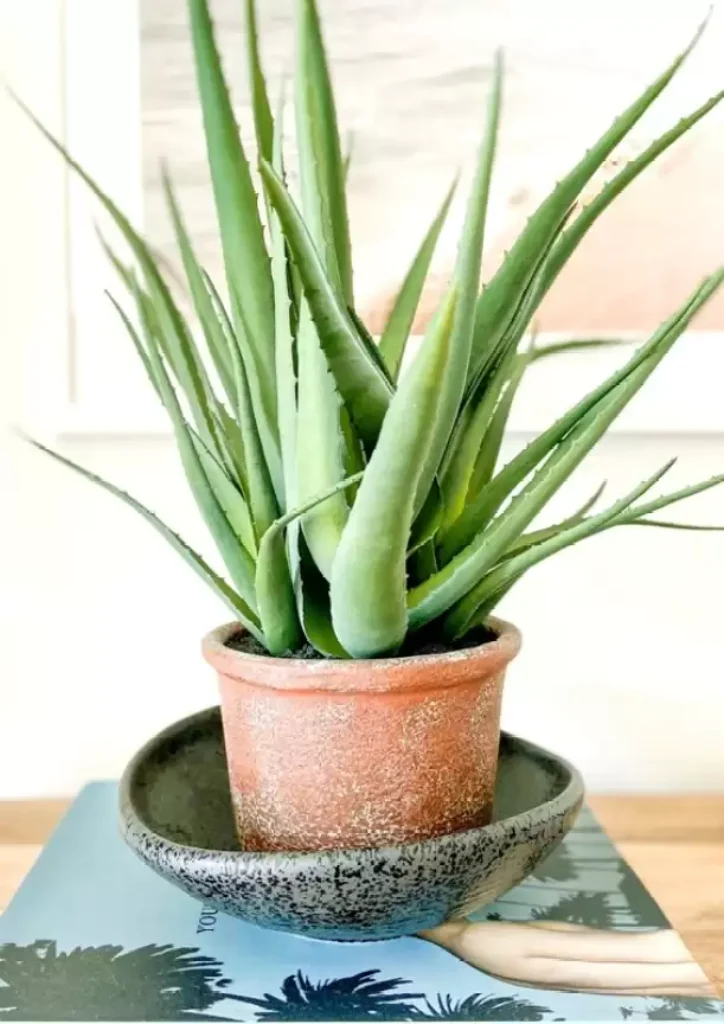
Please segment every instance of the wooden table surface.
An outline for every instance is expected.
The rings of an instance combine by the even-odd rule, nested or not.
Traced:
[[[631,865],[651,891],[721,994],[724,998],[724,795],[698,796],[596,796],[590,798],[590,804]],[[0,802],[0,910],[5,906],[35,859],[47,837],[67,806],[67,801]]]

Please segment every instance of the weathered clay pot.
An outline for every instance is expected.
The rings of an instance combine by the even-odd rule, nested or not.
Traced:
[[[511,624],[492,620],[497,639],[480,646],[442,654],[362,661],[278,659],[242,653],[224,644],[241,629],[235,622],[210,633],[203,642],[204,656],[219,674],[224,735],[238,830],[245,849],[263,851],[371,848],[438,836],[487,824],[491,816],[499,738],[500,707],[505,669],[520,648],[520,633]]]

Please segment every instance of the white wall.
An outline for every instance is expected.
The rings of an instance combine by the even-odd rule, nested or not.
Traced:
[[[199,656],[199,637],[227,615],[200,583],[130,511],[27,448],[3,430],[0,445],[0,798],[71,793],[90,777],[116,775],[136,746],[165,723],[216,700],[214,680]],[[528,576],[501,609],[525,630],[525,649],[510,673],[504,712],[506,726],[566,753],[582,767],[592,787],[607,790],[724,788],[724,631],[721,626],[724,536],[631,529],[613,532],[557,557]],[[40,143],[24,137],[24,160],[3,160],[0,212],[2,265],[0,276],[0,409],[7,424],[22,422],[58,366],[39,358],[43,340],[66,332],[68,310],[58,267],[64,264],[63,176]],[[206,543],[177,471],[170,442],[162,438],[82,439],[65,442],[63,450],[132,490],[201,547]],[[607,477],[611,494],[623,492],[677,452],[682,458],[671,479],[691,481],[724,470],[724,435],[658,434],[647,437],[616,435],[601,445],[572,484],[567,498],[573,506]],[[52,97],[33,94],[33,78],[11,54],[21,52],[9,2],[1,8],[6,61],[51,127],[60,123],[61,111]],[[724,523],[724,489],[702,497],[681,516]],[[34,34],[34,55],[51,74],[56,51]],[[4,104],[0,129],[7,140],[23,133]],[[667,400],[696,410],[696,394],[678,394],[674,381]],[[33,0],[52,19],[54,0]]]

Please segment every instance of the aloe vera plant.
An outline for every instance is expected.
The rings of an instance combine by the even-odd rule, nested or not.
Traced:
[[[624,188],[723,99],[720,92],[682,120],[616,173],[585,206],[579,200],[590,181],[671,80],[690,53],[696,38],[619,117],[539,206],[493,278],[480,288],[486,216],[502,103],[503,59],[496,55],[480,147],[456,263],[447,292],[407,370],[399,372],[433,253],[452,198],[452,188],[426,229],[377,346],[355,309],[346,181],[335,103],[315,0],[296,0],[296,59],[293,94],[300,187],[297,199],[288,190],[283,149],[285,98],[272,105],[263,73],[253,0],[246,0],[247,62],[256,136],[256,167],[251,166],[235,120],[207,0],[188,0],[191,34],[226,280],[213,283],[198,260],[169,176],[165,180],[166,196],[197,325],[186,317],[165,267],[124,215],[59,142],[47,136],[100,200],[121,233],[129,255],[108,249],[126,297],[114,300],[152,385],[170,418],[188,484],[218,548],[228,579],[221,576],[154,514],[130,496],[56,452],[40,448],[125,501],[151,523],[230,608],[232,613],[269,652],[278,656],[310,644],[323,656],[368,658],[413,649],[425,639],[455,641],[478,627],[521,575],[550,555],[599,532],[621,525],[679,526],[650,517],[660,509],[723,482],[724,474],[662,496],[649,495],[670,464],[602,511],[591,511],[600,494],[555,526],[531,529],[534,520],[646,381],[724,279],[724,268],[713,272],[622,366],[502,467],[498,465],[501,443],[515,393],[529,364],[586,340],[546,348],[525,347],[524,338],[544,296],[591,226]]]

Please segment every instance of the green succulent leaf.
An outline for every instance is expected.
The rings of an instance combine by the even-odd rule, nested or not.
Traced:
[[[112,494],[133,509],[157,530],[171,546],[231,610],[234,615],[257,640],[263,642],[258,619],[251,607],[217,574],[208,565],[188,544],[151,511],[130,495],[106,480],[50,448],[31,438],[24,438],[33,446],[63,465]]]
[[[314,509],[328,503],[343,491],[353,486],[362,477],[361,473],[355,477],[344,480],[277,519],[267,530],[261,542],[257,564],[256,586],[259,611],[267,647],[272,654],[283,654],[298,647],[301,639],[294,588],[289,573],[283,571],[286,561],[284,533],[295,521]],[[333,635],[328,613],[325,620],[322,596],[323,588],[314,583],[316,577],[307,566],[303,577],[298,579],[299,603],[302,621],[314,637],[313,646],[321,645],[322,653],[329,654],[334,649],[334,656],[346,656]],[[328,595],[326,601],[328,611]]]
[[[630,401],[686,328],[695,314],[724,281],[724,270],[706,280],[685,305],[661,327],[624,369],[609,379],[609,386],[598,400],[579,403],[577,414],[554,443],[557,447],[500,515],[474,536],[471,542],[433,577],[410,591],[408,602],[410,627],[418,628],[444,613],[466,595],[495,564],[507,548],[525,529],[573,471]],[[531,469],[541,460],[537,457]]]
[[[332,625],[329,590],[329,585],[319,571],[302,537],[300,537],[300,570],[297,583],[297,601],[303,629],[308,642],[322,655],[329,658],[348,659],[349,655],[339,642]]]
[[[160,399],[159,388],[148,356],[144,345],[132,321],[122,306],[110,292],[105,292],[124,325],[126,330],[134,345],[135,350],[154,389]]]
[[[139,302],[139,307],[147,355],[161,399],[171,421],[179,453],[188,482],[198,506],[228,569],[233,582],[246,602],[253,607],[255,603],[254,582],[254,567],[252,558],[235,533],[224,511],[222,503],[207,474],[166,369],[161,352],[152,331],[142,315],[142,308]]]
[[[163,185],[171,221],[187,279],[195,310],[217,373],[229,400],[233,402],[235,394],[230,354],[225,337],[204,278],[204,273],[197,259],[177,201],[169,175],[164,170]]]
[[[487,115],[486,129],[481,146],[465,219],[454,279],[454,286],[457,294],[455,318],[450,345],[448,362],[443,368],[438,386],[439,395],[434,433],[431,439],[424,467],[418,483],[417,508],[422,507],[433,480],[437,475],[462,402],[473,340],[476,299],[479,288],[486,218],[499,125],[503,77],[502,53],[496,52]]]
[[[436,479],[430,490],[423,506],[414,521],[408,547],[408,557],[433,540],[441,527],[444,514],[442,491]]]
[[[233,531],[251,557],[255,558],[257,554],[257,546],[254,528],[248,506],[243,494],[199,436],[193,430],[189,431],[196,453],[212,489]]]
[[[402,379],[385,418],[377,445],[371,457],[339,543],[332,567],[330,591],[333,628],[342,646],[354,657],[372,657],[396,649],[403,641],[407,626],[406,593],[406,555],[414,516],[415,494],[436,421],[440,374],[448,359],[456,307],[456,296],[453,292],[445,301],[444,310],[428,334],[411,369]]]
[[[630,339],[600,337],[602,338],[576,338],[558,342],[554,342],[532,347],[530,355],[530,362],[534,363],[545,358],[573,352],[584,352],[606,348],[629,347],[635,343]]]
[[[435,250],[452,201],[457,184],[457,178],[447,193],[436,216],[422,241],[393,305],[379,342],[379,349],[393,381],[397,381],[410,333]]]
[[[237,402],[237,415],[244,447],[248,497],[256,536],[258,542],[278,515],[278,508],[271,479],[262,449],[257,422],[254,417],[250,391],[245,368],[238,350],[233,346],[231,351]]]
[[[340,422],[341,404],[335,383],[305,303],[302,308],[297,347],[299,382],[297,433],[297,497],[301,503],[340,482],[345,476],[345,445]],[[337,548],[348,516],[348,509],[344,494],[338,493],[334,499],[312,510],[302,521],[302,528],[310,550],[322,574],[328,579]]]
[[[708,100],[690,115],[681,119],[678,124],[654,141],[639,155],[622,168],[581,211],[571,224],[565,228],[554,247],[546,268],[545,285],[540,294],[541,301],[582,240],[599,217],[624,190],[655,160],[724,99],[724,90]]]
[[[464,549],[492,518],[503,503],[523,481],[571,432],[586,415],[606,400],[607,396],[623,383],[627,385],[623,392],[631,397],[641,386],[701,308],[721,285],[724,280],[724,271],[720,271],[707,278],[681,308],[660,326],[648,341],[636,351],[628,362],[582,399],[513,458],[468,505],[445,537],[441,546],[443,560],[448,561]]]
[[[229,584],[153,513],[117,487],[35,441],[35,446],[118,497],[150,522],[273,656],[305,651],[307,643],[327,658],[371,658],[414,648],[429,637],[457,639],[476,626],[531,567],[578,541],[621,525],[724,532],[724,527],[657,518],[669,506],[724,483],[724,474],[653,498],[648,493],[671,463],[604,511],[596,511],[602,487],[576,511],[550,526],[537,527],[539,515],[656,369],[724,279],[724,268],[714,273],[615,371],[501,467],[501,449],[513,402],[529,365],[547,357],[629,344],[623,337],[573,337],[540,346],[523,343],[539,305],[582,239],[619,194],[724,99],[724,90],[707,100],[609,178],[590,202],[583,198],[612,154],[670,82],[701,35],[633,102],[540,204],[490,282],[480,290],[481,266],[503,87],[502,57],[496,53],[486,119],[452,280],[408,370],[401,372],[413,324],[456,186],[445,196],[403,279],[378,346],[355,308],[346,185],[350,154],[343,155],[317,0],[296,0],[294,98],[300,191],[299,207],[288,191],[284,160],[284,94],[273,117],[262,66],[256,0],[242,0],[246,31],[246,65],[264,204],[261,210],[216,40],[210,0],[187,0],[198,90],[227,288],[223,299],[200,263],[168,173],[163,184],[183,273],[147,242],[104,190],[18,100],[19,104],[101,204],[130,251],[119,252],[100,239],[126,293],[110,298],[171,425],[188,485],[226,566]]]
[[[443,526],[449,527],[457,520],[464,508],[477,461],[487,434],[492,425],[496,411],[518,363],[517,353],[513,349],[500,363],[487,381],[477,402],[471,409],[469,419],[443,471],[441,482],[445,510]]]
[[[686,531],[705,532],[720,532],[724,531],[724,526],[720,525],[694,524],[668,521],[652,520],[644,518],[630,521],[632,522],[628,525],[636,525]]]
[[[703,30],[703,25],[690,44],[612,125],[566,176],[559,182],[533,215],[511,249],[502,265],[480,296],[476,312],[473,353],[469,370],[469,379],[475,379],[485,362],[495,352],[498,341],[510,322],[516,301],[530,280],[540,254],[554,241],[582,190],[608,157],[639,120],[672,79],[697,42]]]
[[[457,637],[468,631],[474,624],[482,621],[492,608],[492,603],[531,567],[563,549],[602,530],[620,514],[629,509],[636,500],[652,488],[671,468],[675,460],[671,460],[628,494],[599,514],[580,520],[572,525],[562,528],[505,561],[485,575],[480,581],[447,615],[443,621],[443,630],[448,637]]]
[[[292,326],[291,270],[288,259],[287,248],[280,222],[272,207],[270,211],[271,259],[275,305],[275,366],[278,396],[277,411],[284,479],[285,509],[293,506],[297,500],[297,380],[295,364],[295,333]],[[282,91],[275,121],[272,161],[276,172],[283,181],[284,177],[283,145],[284,113],[284,96]]]
[[[581,522],[589,511],[595,506],[604,490],[606,485],[605,480],[578,510],[559,522],[547,527],[532,531],[523,534],[507,548],[504,554],[504,558],[510,558],[519,554],[531,547],[559,533],[564,530]]]
[[[188,0],[197,82],[201,103],[209,164],[226,271],[232,317],[237,338],[245,341],[245,364],[261,443],[277,495],[283,494],[282,473],[276,417],[276,390],[274,370],[274,315],[272,278],[255,191],[248,162],[241,141],[215,38],[207,0]]]
[[[256,5],[255,0],[245,0],[245,36],[247,55],[247,66],[258,154],[271,163],[274,149],[274,126],[260,54],[258,35]]]
[[[641,520],[671,505],[687,499],[724,483],[724,474],[720,474],[703,481],[680,489],[674,492],[660,496],[645,504],[636,506],[617,517],[614,525],[635,525]],[[659,525],[657,521],[646,520],[646,525]]]
[[[153,329],[160,334],[166,355],[189,401],[199,432],[222,459],[223,454],[216,428],[215,401],[211,387],[188,328],[175,303],[159,269],[155,257],[147,244],[135,230],[127,218],[95,181],[73,158],[61,143],[48,131],[17,97],[16,101],[46,139],[62,156],[71,169],[81,178],[112,218],[133,253],[145,278],[147,291],[139,301],[148,318],[150,306],[153,314]],[[135,276],[128,273],[127,278],[133,288],[137,287]],[[120,268],[120,260],[115,263]]]
[[[305,219],[330,281],[346,306],[353,306],[350,237],[346,202],[344,164],[342,158],[335,103],[315,0],[297,0],[297,69],[295,79],[295,93],[297,117],[297,135],[303,208]]]
[[[222,431],[233,462],[235,474],[245,494],[248,494],[248,478],[246,470],[246,459],[240,426],[223,404],[219,403],[217,407],[217,412]],[[238,344],[230,319],[223,302],[213,282],[205,271],[203,280],[225,337],[227,349],[230,357],[233,375],[235,363],[234,354]],[[234,382],[234,394],[236,399],[237,390]],[[231,403],[236,409],[236,400]]]
[[[281,223],[288,245],[300,274],[305,294],[317,331],[320,343],[336,381],[339,392],[347,407],[366,450],[371,451],[374,447],[393,392],[389,379],[369,352],[330,282],[310,235],[300,214],[281,179],[272,167],[263,162],[261,170],[264,182]]]
[[[261,540],[256,566],[255,587],[260,620],[267,649],[272,655],[282,655],[295,650],[301,642],[301,630],[299,622],[293,585],[288,562],[284,532],[272,526],[264,534]]]
[[[505,389],[496,407],[476,458],[468,489],[467,500],[478,495],[481,490],[491,479],[495,471],[514,399],[529,363],[529,353],[518,355]]]

